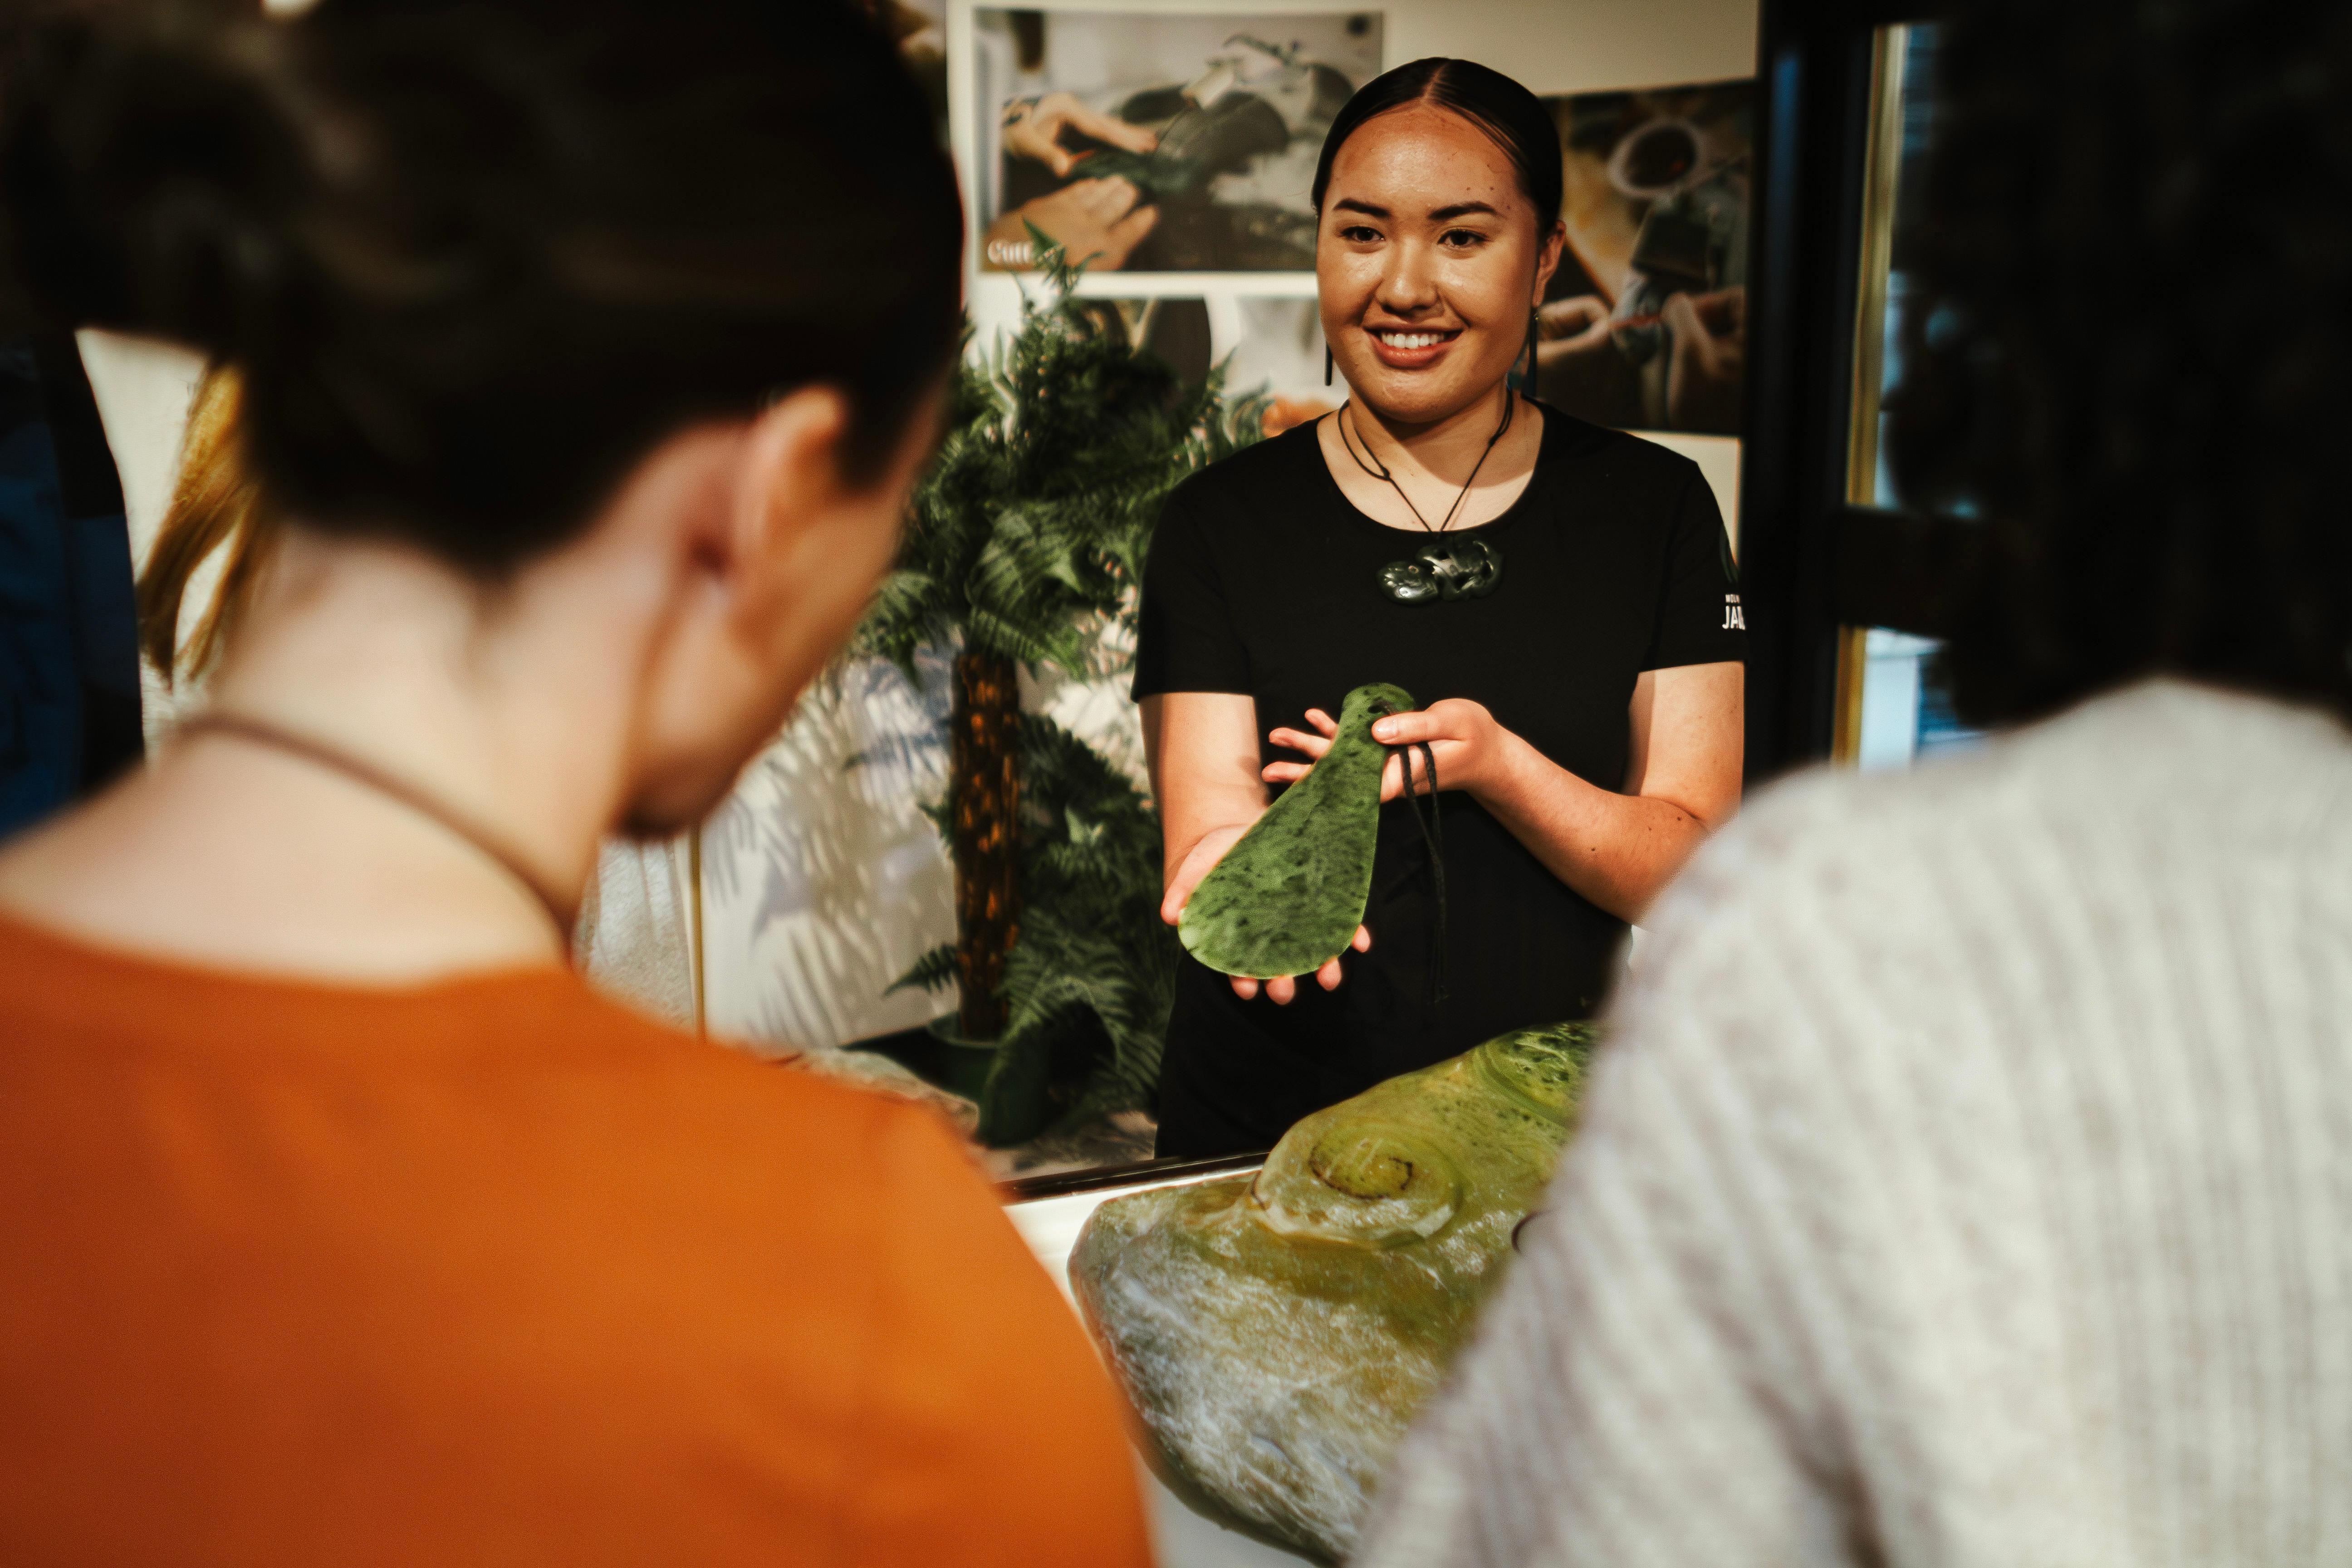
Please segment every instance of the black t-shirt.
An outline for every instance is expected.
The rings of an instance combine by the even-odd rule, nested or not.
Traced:
[[[1604,789],[1622,789],[1628,767],[1630,697],[1643,670],[1743,658],[1744,632],[1720,511],[1696,465],[1660,446],[1546,409],[1537,467],[1526,491],[1499,519],[1453,533],[1487,542],[1503,558],[1499,584],[1485,598],[1401,604],[1378,584],[1380,567],[1416,553],[1423,538],[1372,521],[1349,502],[1328,469],[1313,424],[1245,450],[1191,478],[1169,497],[1147,562],[1134,688],[1137,698],[1176,691],[1243,693],[1255,699],[1262,760],[1298,759],[1266,744],[1265,732],[1318,707],[1336,715],[1349,689],[1371,681],[1399,684],[1424,707],[1447,697],[1473,699],[1555,763]],[[1288,1009],[1240,999],[1188,958],[1170,1042],[1170,1072],[1180,1079],[1212,1057],[1228,1058],[1229,1100],[1274,1102],[1257,1121],[1276,1136],[1297,1115],[1515,1027],[1588,1016],[1600,1003],[1624,925],[1570,889],[1474,800],[1444,789],[1448,999],[1436,1017],[1427,1008],[1433,912],[1421,837],[1403,802],[1384,806],[1370,905],[1371,952],[1342,960],[1349,978],[1328,997],[1309,982]]]

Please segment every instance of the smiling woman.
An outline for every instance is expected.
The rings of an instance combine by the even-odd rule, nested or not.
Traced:
[[[1561,162],[1552,121],[1525,87],[1470,61],[1425,58],[1376,79],[1349,101],[1327,137],[1317,176],[1318,307],[1333,362],[1350,395],[1340,411],[1205,470],[1171,497],[1146,573],[1137,679],[1166,831],[1166,918],[1176,921],[1192,890],[1266,807],[1327,751],[1343,694],[1368,682],[1400,685],[1430,704],[1374,726],[1381,744],[1428,749],[1442,832],[1424,843],[1391,758],[1365,931],[1307,987],[1293,978],[1231,979],[1185,961],[1160,1085],[1161,1154],[1268,1147],[1298,1117],[1516,1027],[1589,1016],[1601,1001],[1624,931],[1739,797],[1743,634],[1729,552],[1711,493],[1693,465],[1658,447],[1565,416],[1517,391],[1545,288],[1561,255]]]

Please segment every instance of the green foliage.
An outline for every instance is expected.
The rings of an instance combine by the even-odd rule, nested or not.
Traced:
[[[1197,387],[1098,325],[1072,297],[1078,272],[1034,228],[1047,279],[1044,297],[1025,300],[1020,331],[980,361],[967,354],[953,386],[950,433],[918,492],[898,561],[859,630],[857,649],[912,668],[919,648],[953,640],[1033,666],[1050,663],[1079,678],[1098,678],[1097,631],[1131,615],[1151,531],[1167,492],[1190,473],[1258,438],[1264,398],[1225,399],[1219,372]],[[1102,1113],[1149,1107],[1155,1090],[1181,946],[1160,917],[1161,828],[1152,805],[1117,767],[1050,720],[1030,715],[1021,721],[1021,917],[1002,991],[1010,1013],[982,1096],[981,1139],[1000,1147]],[[957,983],[955,948],[930,952],[893,987],[945,988]],[[934,816],[947,834],[954,815],[943,806]]]
[[[1180,950],[1175,931],[1160,921],[1160,826],[1157,812],[1123,773],[1052,719],[1026,716],[1021,729],[1024,809],[1021,868],[1024,911],[1020,938],[1009,960],[1004,989],[1011,1013],[982,1096],[980,1137],[994,1146],[1024,1142],[1052,1125],[1150,1105],[1156,1087]],[[929,952],[895,987],[945,988],[957,978],[952,945]]]
[[[1165,363],[1099,329],[1073,296],[1078,274],[1045,236],[1032,229],[1047,279],[1046,297],[1024,300],[1021,329],[982,359],[965,354],[952,387],[950,432],[916,496],[899,558],[858,632],[858,651],[888,658],[911,672],[916,649],[950,638],[1033,666],[1047,662],[1083,675],[1089,644],[1087,627],[1133,611],[1133,593],[1163,498],[1184,476],[1256,438],[1262,399],[1224,400],[1220,370],[1201,385],[1188,385]]]
[[[1003,984],[1011,1014],[982,1102],[983,1138],[1000,1145],[1033,1137],[1051,1121],[1076,1122],[1099,1113],[1150,1107],[1154,1097],[1173,994],[1179,946],[1175,932],[1160,919],[1161,835],[1158,814],[1122,772],[1047,718],[1030,717],[1022,725],[1024,813],[1022,930]]]

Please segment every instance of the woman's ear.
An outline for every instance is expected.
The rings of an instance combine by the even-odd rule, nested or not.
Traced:
[[[798,542],[796,535],[824,516],[843,492],[842,447],[850,427],[850,410],[844,394],[828,384],[798,388],[774,401],[746,431],[730,514],[728,547],[737,571],[747,577],[738,593],[748,591],[753,611],[762,608],[763,566],[791,558]]]
[[[1539,309],[1545,300],[1549,284],[1561,261],[1564,250],[1566,234],[1564,221],[1555,220],[1548,235],[1544,237],[1539,247],[1531,305]]]

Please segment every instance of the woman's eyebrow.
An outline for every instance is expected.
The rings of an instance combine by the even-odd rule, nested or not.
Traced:
[[[1451,205],[1432,210],[1429,216],[1429,222],[1443,222],[1475,214],[1499,216],[1498,210],[1486,203],[1474,201]]]
[[[1384,219],[1391,216],[1389,209],[1373,204],[1351,197],[1342,197],[1333,203],[1334,210],[1349,210]]]

